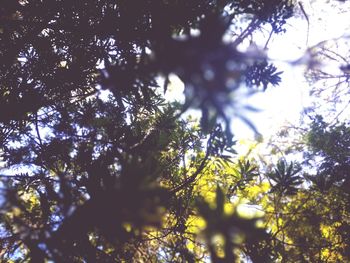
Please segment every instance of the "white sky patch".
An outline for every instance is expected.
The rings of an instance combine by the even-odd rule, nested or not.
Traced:
[[[165,99],[169,101],[173,101],[174,100],[184,103],[185,99],[184,90],[184,84],[179,77],[174,74],[170,74],[168,78],[169,78],[169,83],[167,87],[167,90],[164,96]]]
[[[310,88],[304,77],[305,68],[312,62],[307,53],[308,48],[312,47],[323,41],[341,38],[350,34],[350,3],[336,3],[333,8],[329,1],[316,1],[310,4],[310,1],[304,1],[303,6],[310,22],[309,35],[307,39],[307,21],[302,12],[299,17],[289,19],[286,33],[281,35],[275,35],[271,40],[268,46],[268,56],[283,74],[281,75],[282,81],[278,87],[270,87],[263,93],[258,93],[248,98],[245,103],[263,110],[258,113],[248,113],[247,116],[256,126],[258,130],[265,138],[273,135],[286,123],[298,124],[300,120],[301,114],[304,108],[310,106],[313,98],[309,96]],[[252,139],[255,133],[238,120],[233,122],[233,133],[240,139]],[[339,70],[339,64],[332,65],[319,65],[330,73]],[[265,36],[260,42],[267,41]],[[343,52],[348,52],[348,49]]]

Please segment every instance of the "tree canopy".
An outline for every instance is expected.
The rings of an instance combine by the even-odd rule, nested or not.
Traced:
[[[241,90],[253,93],[280,85],[283,74],[263,50],[254,46],[254,33],[264,30],[268,32],[265,42],[266,49],[273,34],[282,38],[288,20],[303,6],[292,0],[235,1],[225,0],[165,0],[129,1],[5,0],[0,7],[0,126],[1,181],[0,218],[0,258],[2,262],[293,262],[350,262],[350,160],[350,128],[347,122],[330,123],[320,115],[309,111],[310,122],[298,134],[298,143],[293,144],[280,155],[271,150],[272,159],[259,156],[257,144],[251,145],[247,154],[237,152],[234,132],[231,128],[232,116],[236,115],[258,134],[256,127],[236,106]],[[165,99],[174,74],[184,83],[184,101]],[[307,75],[310,81],[322,79],[318,70],[310,67]],[[187,115],[192,109],[200,112],[200,120]],[[288,155],[302,153],[302,160],[290,160]],[[290,131],[281,131],[279,138],[287,137]],[[341,68],[345,74],[348,65],[344,63]],[[322,57],[326,53],[322,49],[318,56]],[[247,110],[256,111],[253,104]]]

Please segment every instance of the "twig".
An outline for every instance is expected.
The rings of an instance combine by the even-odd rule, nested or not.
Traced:
[[[302,3],[300,2],[298,2],[300,8],[303,14],[306,19],[307,23],[307,34],[306,43],[306,47],[308,46],[309,38],[309,33],[310,23],[309,18],[306,12],[305,11],[305,10]]]
[[[171,194],[175,194],[177,192],[195,181],[197,177],[200,173],[204,169],[207,162],[209,158],[210,152],[210,147],[209,145],[211,141],[212,137],[210,135],[210,137],[208,140],[207,151],[205,157],[204,157],[195,173],[189,177],[182,183],[179,185],[174,187],[170,192]]]
[[[255,29],[259,26],[261,22],[258,19],[254,18],[250,23],[246,29],[233,41],[232,45],[235,47],[242,43],[245,38],[246,40],[246,37],[253,33]]]
[[[38,123],[38,116],[36,112],[35,115],[35,127],[36,131],[40,146],[41,148],[43,145],[42,140],[40,134]]]

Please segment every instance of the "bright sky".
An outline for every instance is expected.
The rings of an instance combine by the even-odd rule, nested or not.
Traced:
[[[270,87],[263,93],[256,94],[246,99],[246,103],[253,105],[263,110],[258,113],[247,113],[247,115],[253,122],[261,134],[267,138],[275,134],[282,125],[287,122],[295,124],[299,124],[300,114],[304,107],[309,106],[313,98],[308,96],[310,89],[303,76],[306,65],[302,64],[295,66],[290,64],[304,56],[307,49],[323,41],[341,37],[346,34],[350,34],[350,5],[349,1],[344,3],[333,1],[334,8],[331,2],[318,0],[311,3],[309,1],[303,0],[303,6],[308,16],[310,22],[310,26],[308,40],[308,46],[306,45],[307,37],[307,21],[304,15],[300,11],[300,17],[289,19],[286,33],[274,37],[269,44],[268,56],[273,60],[278,69],[285,72],[281,75],[282,83],[277,87]],[[233,125],[233,131],[238,138],[251,138],[255,135],[249,128],[237,120]],[[337,64],[327,68],[327,70],[336,71],[341,66]]]

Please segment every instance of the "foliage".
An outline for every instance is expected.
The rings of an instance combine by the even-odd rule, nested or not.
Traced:
[[[269,197],[270,200],[266,206],[265,210],[270,212],[269,218],[273,235],[278,241],[280,257],[287,262],[347,262],[350,258],[348,242],[349,216],[348,158],[349,154],[349,126],[344,123],[329,126],[320,116],[316,116],[304,138],[304,162],[297,171],[301,170],[303,176],[296,177],[299,187],[295,188],[293,182],[289,182],[292,189],[292,194],[277,192]],[[280,168],[286,172],[286,166],[279,163]],[[281,176],[274,176],[280,180]],[[304,186],[300,188],[300,181]],[[292,171],[291,164],[288,170]]]
[[[264,90],[266,90],[269,84],[275,85],[279,84],[281,80],[280,76],[283,72],[276,72],[277,68],[273,65],[272,64],[268,64],[267,61],[256,63],[251,66],[247,68],[246,77],[246,83],[249,87],[254,85],[258,87],[262,85]]]
[[[259,20],[263,23],[270,23],[272,30],[276,33],[280,33],[286,30],[282,28],[285,24],[287,19],[291,17],[293,14],[294,5],[292,1],[284,0],[263,1],[259,1],[253,0],[254,1],[244,0],[233,2],[232,5],[233,6],[242,12],[247,13],[254,14],[258,20]]]
[[[301,168],[297,167],[298,166],[292,163],[288,164],[283,160],[279,160],[277,164],[275,169],[271,172],[267,174],[267,176],[274,184],[274,185],[271,190],[272,191],[276,191],[280,193],[281,194],[292,195],[296,193],[297,192],[297,188],[296,187],[302,183],[301,178],[301,177],[297,175],[301,170]]]
[[[0,131],[1,155],[4,167],[1,177],[2,196],[0,213],[1,221],[0,259],[5,262],[185,262],[237,262],[241,260],[258,262],[336,262],[349,260],[349,212],[348,172],[349,129],[346,124],[329,127],[319,118],[313,123],[303,143],[310,148],[301,164],[284,160],[265,166],[253,156],[237,156],[230,124],[235,111],[234,98],[245,85],[265,88],[280,84],[281,74],[262,52],[251,53],[237,47],[263,25],[270,24],[273,33],[283,33],[286,20],[293,15],[294,4],[290,1],[230,1],[226,0],[176,1],[101,1],[35,0],[31,1],[8,1],[0,7]],[[169,102],[164,99],[171,73],[177,75],[185,85],[185,103]],[[181,115],[190,108],[201,111],[200,123]],[[223,41],[234,29],[248,21],[246,30],[234,32],[232,41]],[[316,163],[317,174],[311,173],[308,164]]]

